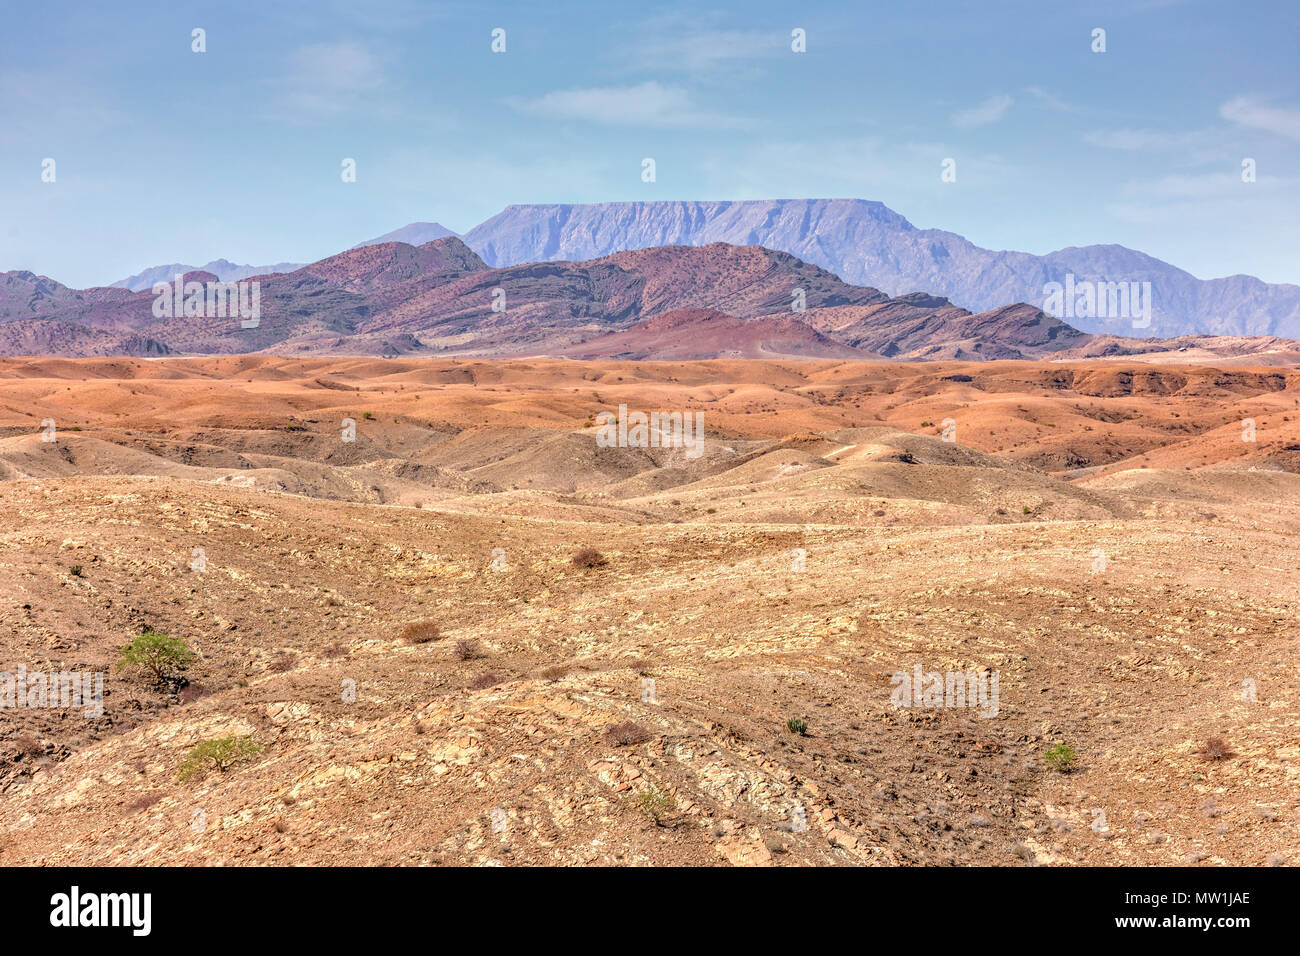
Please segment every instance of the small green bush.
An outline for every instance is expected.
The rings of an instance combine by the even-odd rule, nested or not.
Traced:
[[[789,732],[801,736],[807,734],[808,726],[806,720],[798,717],[792,717],[788,719],[786,726]]]
[[[184,640],[148,629],[122,648],[122,656],[118,662],[118,667],[134,666],[141,668],[151,675],[157,684],[185,669],[196,656]]]
[[[1072,768],[1076,759],[1076,752],[1069,745],[1059,744],[1047,750],[1045,757],[1046,762],[1049,768],[1063,773],[1069,772]]]
[[[665,818],[676,808],[675,799],[668,793],[656,786],[652,785],[648,789],[636,795],[636,805],[650,817],[657,826],[662,826]]]
[[[248,737],[232,737],[203,740],[189,751],[178,772],[178,780],[185,781],[204,775],[214,770],[223,773],[238,763],[250,760],[264,749]]]

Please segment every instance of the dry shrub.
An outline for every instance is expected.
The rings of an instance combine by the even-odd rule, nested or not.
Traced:
[[[472,678],[468,684],[469,690],[482,690],[496,685],[502,682],[505,678],[493,672],[489,671],[478,674]]]
[[[552,665],[547,667],[541,671],[541,676],[548,681],[553,681],[562,679],[570,673],[570,666],[561,664],[559,665]]]
[[[475,640],[462,640],[457,642],[454,653],[458,660],[466,661],[482,659],[487,657],[487,653],[479,642]]]
[[[1206,761],[1215,762],[1227,759],[1233,755],[1225,741],[1218,737],[1212,737],[1205,740],[1199,748],[1199,755]]]
[[[650,733],[642,726],[630,721],[626,721],[611,726],[605,730],[604,737],[605,741],[612,746],[629,746],[642,743],[650,739]]]
[[[327,646],[322,652],[323,656],[328,659],[337,659],[345,656],[348,652],[348,648],[340,642],[336,641]]]
[[[31,734],[24,734],[15,738],[13,742],[20,755],[29,758],[34,758],[44,754],[44,749],[37,737]]]
[[[399,636],[405,643],[415,645],[427,643],[439,640],[442,636],[439,626],[431,621],[422,621],[409,624],[401,631]]]
[[[592,548],[584,548],[575,553],[572,558],[572,565],[578,568],[587,569],[605,566],[608,562],[605,556],[597,550]]]
[[[291,670],[296,666],[297,658],[294,654],[287,652],[280,652],[268,665],[268,669],[273,672],[278,673],[283,673]]]

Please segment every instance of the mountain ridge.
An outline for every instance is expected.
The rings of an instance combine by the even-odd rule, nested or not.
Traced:
[[[1048,282],[1062,282],[1068,273],[1080,282],[1151,282],[1153,305],[1150,327],[1134,326],[1132,316],[1081,318],[1073,322],[1083,331],[1152,337],[1191,334],[1300,336],[1300,285],[1266,283],[1252,276],[1237,275],[1203,280],[1147,254],[1115,244],[1066,247],[1041,256],[1018,251],[983,249],[958,234],[938,229],[920,229],[881,202],[855,199],[799,199],[787,200],[621,202],[593,204],[515,204],[463,234],[464,240],[493,267],[516,261],[590,258],[621,249],[668,244],[706,244],[713,241],[760,245],[790,253],[829,270],[849,282],[877,287],[894,297],[918,290],[945,296],[961,307],[978,312],[1017,301],[1043,306]]]
[[[959,234],[940,229],[922,229],[876,199],[818,199],[633,201],[584,204],[513,204],[459,236],[492,267],[551,261],[586,261],[623,251],[673,245],[759,245],[789,254],[833,272],[849,283],[877,288],[896,298],[918,290],[944,297],[975,313],[1021,301],[1045,308],[1049,283],[1137,283],[1150,283],[1150,317],[1059,315],[1083,331],[1145,337],[1174,337],[1192,334],[1300,337],[1300,284],[1268,283],[1243,273],[1205,280],[1145,253],[1118,244],[1072,245],[1044,254],[982,248]],[[154,267],[110,285],[138,291],[200,267],[227,282],[258,275],[296,271],[302,264],[284,262],[271,266],[238,266],[223,259],[198,267],[176,264]],[[418,221],[355,245],[352,249],[398,241],[416,245],[458,234],[436,222]]]
[[[417,356],[629,355],[648,360],[664,357],[782,356],[807,358],[988,360],[1130,355],[1174,350],[1172,342],[1085,333],[1029,304],[1013,303],[975,314],[929,292],[892,297],[874,287],[854,285],[789,253],[754,245],[672,245],[625,251],[585,261],[543,261],[493,269],[461,239],[450,235],[418,246],[395,242],[358,246],[287,273],[258,276],[256,299],[246,285],[237,298],[244,308],[259,302],[256,319],[213,308],[203,295],[186,294],[170,309],[171,296],[113,288],[74,290],[26,271],[0,274],[0,354],[103,355],[237,354]],[[1274,338],[1200,338],[1177,339],[1179,350],[1209,355],[1265,355],[1280,363],[1300,347]],[[218,276],[198,270],[185,276],[189,282],[216,283]],[[678,324],[647,321],[676,311]],[[697,342],[683,349],[683,337]]]
[[[139,273],[111,283],[107,288],[122,288],[134,292],[149,290],[158,282],[172,282],[177,275],[200,271],[213,274],[220,282],[234,282],[260,275],[291,272],[302,267],[301,263],[284,262],[263,266],[244,265],[233,263],[223,258],[211,261],[202,266],[175,263],[147,268]]]

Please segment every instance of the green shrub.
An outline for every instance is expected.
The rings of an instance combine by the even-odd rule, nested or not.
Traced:
[[[808,724],[804,719],[797,717],[792,717],[788,719],[786,726],[789,732],[801,736],[807,734]]]
[[[179,770],[178,779],[184,781],[204,775],[213,770],[223,773],[236,764],[251,759],[264,749],[247,736],[218,738],[200,742],[189,751]]]
[[[149,629],[121,648],[123,657],[117,662],[119,669],[128,666],[140,667],[152,676],[156,683],[160,683],[184,669],[196,656],[183,639]]]
[[[665,791],[656,786],[652,785],[648,789],[636,795],[636,805],[654,821],[657,826],[662,826],[664,820],[676,807],[675,799]]]
[[[1066,773],[1071,770],[1076,759],[1076,752],[1069,745],[1059,744],[1047,750],[1045,757],[1048,767],[1059,772]]]

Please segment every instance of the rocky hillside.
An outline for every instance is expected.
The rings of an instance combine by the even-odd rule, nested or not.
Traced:
[[[980,360],[1132,355],[1175,348],[1163,340],[1088,335],[1023,302],[973,314],[940,296],[916,292],[894,298],[875,288],[855,285],[793,255],[754,245],[663,246],[622,252],[587,261],[536,262],[492,269],[461,240],[450,235],[416,247],[399,241],[364,245],[286,273],[256,277],[260,313],[255,324],[241,316],[204,313],[154,316],[155,294],[104,288],[77,291],[24,271],[0,276],[0,355],[43,354],[69,356],[268,353],[294,355],[556,356],[655,359],[762,357]],[[1180,339],[1177,348],[1211,356],[1294,355],[1295,344],[1275,339]],[[186,280],[213,284],[219,276],[195,271]]]

